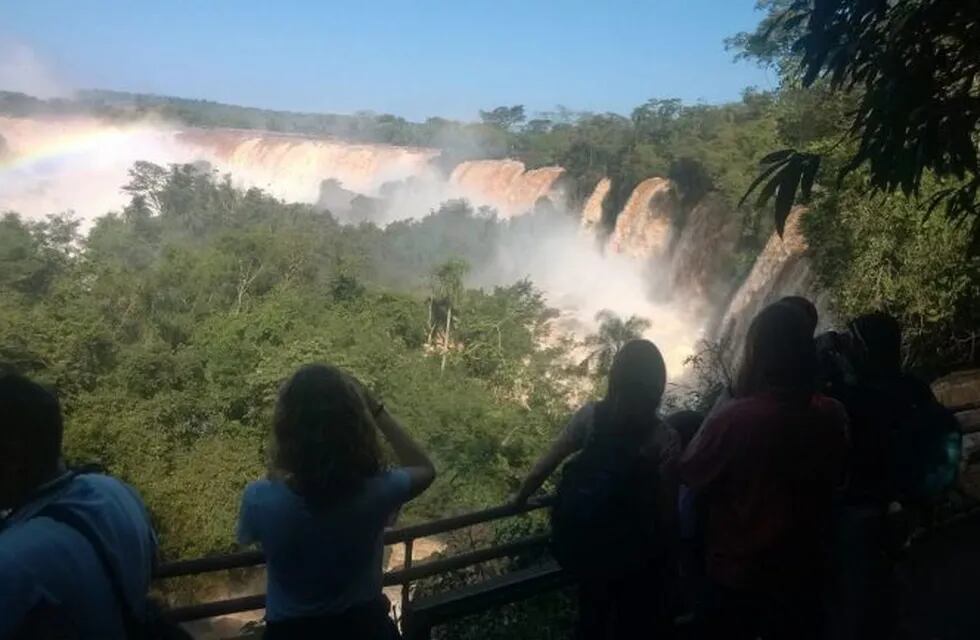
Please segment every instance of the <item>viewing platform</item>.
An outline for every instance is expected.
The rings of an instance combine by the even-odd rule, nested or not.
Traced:
[[[536,511],[551,506],[551,496],[532,500],[521,506],[500,506],[441,519],[387,530],[384,536],[385,547],[402,545],[404,552],[404,566],[384,573],[384,586],[398,588],[400,597],[394,605],[405,639],[423,640],[430,637],[434,627],[449,621],[498,607],[567,586],[572,582],[554,561],[544,557],[549,538],[547,533],[525,536],[507,542],[415,564],[413,552],[417,540]],[[542,561],[526,568],[446,592],[420,596],[413,593],[413,585],[419,581],[494,560],[517,557],[524,554],[542,555]],[[156,581],[261,566],[266,561],[261,551],[246,551],[238,553],[185,560],[162,564],[156,572]],[[185,623],[238,613],[262,610],[265,605],[265,596],[261,594],[205,602],[171,609],[167,615],[174,621]]]
[[[404,562],[384,574],[385,591],[399,593],[393,604],[397,619],[406,640],[424,640],[432,637],[435,628],[446,623],[571,586],[574,581],[546,554],[550,535],[544,532],[518,537],[513,540],[416,562],[414,554],[418,540],[527,514],[550,507],[554,496],[533,499],[523,506],[503,505],[423,523],[388,529],[383,536],[387,548],[402,546]],[[935,515],[935,520],[917,532],[901,561],[902,623],[912,628],[931,629],[938,624],[950,629],[953,635],[935,635],[941,638],[958,638],[957,629],[972,628],[972,577],[980,573],[980,491],[980,395],[978,371],[948,377],[933,387],[939,398],[955,412],[964,438],[959,482],[953,496],[953,507]],[[246,551],[237,553],[163,563],[156,572],[157,583],[181,577],[260,567],[265,563],[261,551]],[[166,613],[174,622],[189,623],[245,612],[260,612],[265,607],[265,595],[259,594],[196,603],[172,608]],[[492,561],[531,556],[535,561],[528,566],[443,591],[431,593],[414,588],[422,581]],[[257,631],[208,636],[221,639],[262,637]],[[684,625],[690,617],[680,616],[677,623]]]

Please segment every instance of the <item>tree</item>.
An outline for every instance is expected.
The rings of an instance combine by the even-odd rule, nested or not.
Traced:
[[[436,331],[441,331],[442,339],[442,349],[441,370],[444,371],[451,346],[451,331],[454,321],[453,314],[461,299],[464,290],[463,285],[463,278],[470,268],[468,263],[462,259],[452,258],[434,269],[431,276],[430,321],[429,337],[430,343]]]
[[[7,288],[25,294],[38,297],[47,293],[54,279],[66,266],[74,250],[74,244],[77,240],[78,221],[67,215],[50,216],[43,222],[24,222],[17,214],[9,212],[0,217],[0,290]]]
[[[142,161],[137,161],[129,171],[130,181],[121,189],[134,197],[140,197],[140,201],[149,205],[153,214],[159,214],[161,210],[160,196],[167,181],[167,170],[163,167],[150,162]]]
[[[977,147],[980,121],[980,1],[915,0],[769,0],[760,4],[770,12],[754,34],[742,34],[733,41],[744,53],[768,63],[778,60],[785,72],[784,83],[810,87],[825,83],[831,91],[855,96],[856,104],[840,141],[849,145],[846,161],[837,172],[838,181],[859,169],[867,169],[870,187],[879,191],[919,195],[924,175],[931,173],[948,182],[933,193],[931,207],[944,202],[953,217],[978,211],[980,182]],[[764,169],[745,196],[766,182],[759,195],[760,204],[774,197],[776,225],[780,231],[794,202],[808,202],[821,167],[823,154],[788,148],[767,155],[760,161]]]
[[[607,375],[615,356],[625,343],[635,339],[642,338],[644,331],[649,328],[651,324],[649,320],[634,315],[625,320],[610,310],[602,310],[596,314],[595,318],[599,325],[598,331],[586,338],[585,345],[590,348],[590,352],[584,361],[583,365],[592,367],[597,378]]]
[[[525,110],[523,105],[515,105],[510,107],[504,106],[497,107],[489,111],[480,110],[480,117],[484,124],[506,131],[512,131],[526,119]]]

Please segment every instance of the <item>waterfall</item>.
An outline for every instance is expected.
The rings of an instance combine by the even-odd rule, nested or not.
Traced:
[[[611,180],[607,177],[603,177],[597,184],[587,200],[585,201],[582,212],[581,223],[584,230],[596,230],[601,226],[603,215],[603,204],[611,189]]]
[[[515,160],[505,159],[503,160],[479,160],[461,162],[452,172],[449,179],[450,186],[476,205],[494,206],[502,217],[511,217],[531,210],[540,198],[547,198],[560,205],[562,199],[555,187],[564,170],[560,167],[545,167],[528,171],[523,163]]]
[[[616,252],[635,257],[649,258],[663,255],[668,249],[678,206],[676,192],[671,181],[665,178],[655,177],[642,181],[635,187],[616,221],[615,228],[610,238],[609,247]]]
[[[354,144],[331,140],[246,131],[189,129],[180,132],[177,137],[179,141],[202,150],[220,167],[251,185],[258,186],[284,199],[315,203],[323,179],[336,179],[344,188],[362,194],[374,195],[384,183],[435,173],[430,164],[439,154],[439,150],[376,144]]]
[[[437,149],[348,142],[250,130],[189,128],[153,121],[110,123],[90,117],[0,118],[0,130],[5,150],[0,162],[0,210],[14,210],[34,219],[71,209],[78,211],[85,229],[99,215],[122,208],[129,196],[120,190],[133,163],[139,159],[161,164],[207,161],[219,172],[229,172],[238,187],[260,187],[285,200],[320,204],[345,222],[374,221],[382,226],[395,219],[420,218],[450,198],[466,198],[475,206],[490,206],[503,218],[513,218],[534,210],[543,198],[549,200],[556,216],[526,218],[519,246],[503,248],[492,285],[530,276],[547,294],[550,302],[574,315],[587,333],[597,308],[646,317],[654,323],[650,335],[672,352],[672,369],[679,369],[705,327],[715,326],[714,336],[729,340],[737,349],[749,321],[764,304],[784,294],[807,295],[825,307],[809,265],[797,211],[788,222],[784,238],[771,237],[743,284],[729,297],[731,260],[739,233],[738,218],[718,196],[710,194],[687,212],[682,212],[674,183],[664,177],[651,177],[636,184],[607,238],[602,227],[603,207],[612,189],[610,178],[601,178],[582,207],[579,222],[564,214],[567,206],[562,187],[564,168],[552,166],[528,170],[522,162],[512,159],[462,161],[447,178],[436,167]],[[715,311],[725,299],[730,300],[720,315]],[[598,249],[593,234],[607,244]]]

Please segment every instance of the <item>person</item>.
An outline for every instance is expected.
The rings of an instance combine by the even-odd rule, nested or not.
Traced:
[[[689,614],[693,613],[694,622],[698,622],[702,617],[699,607],[704,601],[705,580],[704,551],[704,508],[696,492],[681,482],[678,488],[678,557],[680,609]],[[700,429],[705,419],[702,413],[690,410],[681,410],[666,416],[665,421],[678,433],[682,451],[686,450]]]
[[[711,638],[754,639],[820,638],[824,615],[822,603],[828,560],[824,551],[828,543],[835,493],[841,482],[847,442],[847,417],[840,403],[814,392],[815,353],[811,320],[795,306],[777,303],[762,309],[750,325],[732,400],[709,417],[680,460],[680,479],[701,495],[707,512],[706,537],[706,568],[711,588],[704,606],[703,634]]]
[[[680,451],[678,434],[656,415],[666,386],[666,369],[658,348],[646,339],[627,342],[613,358],[605,399],[582,406],[550,448],[534,466],[517,493],[516,502],[526,501],[567,456],[581,452],[563,468],[552,514],[552,551],[563,567],[579,579],[580,605],[577,634],[581,638],[632,638],[643,628],[653,637],[663,637],[671,633],[670,603],[675,542],[677,493],[676,464]]]
[[[850,419],[851,447],[848,463],[848,484],[838,512],[834,552],[836,564],[830,614],[833,636],[842,639],[890,636],[895,615],[897,586],[893,578],[895,552],[905,540],[901,516],[928,510],[932,500],[954,481],[959,460],[959,435],[954,417],[936,399],[928,385],[901,370],[901,327],[896,319],[881,311],[862,315],[850,322],[846,332],[825,334],[820,338],[822,367],[821,383],[827,394],[842,402]]]
[[[127,618],[146,615],[146,598],[156,553],[156,539],[146,510],[135,489],[107,475],[69,472],[62,458],[63,417],[57,397],[35,382],[14,373],[0,374],[0,512],[8,512],[0,527],[0,638],[70,637],[85,640],[121,640],[126,637]]]
[[[685,450],[700,429],[704,421],[705,417],[702,413],[692,410],[679,410],[667,416],[664,420],[678,435],[681,450]]]
[[[902,328],[896,319],[884,312],[874,312],[860,316],[849,323],[847,333],[825,340],[829,353],[822,384],[827,394],[840,400],[851,419],[852,450],[849,467],[848,503],[884,506],[893,501],[919,502],[939,494],[955,480],[960,446],[955,418],[938,401],[927,384],[902,370]]]
[[[798,311],[801,315],[800,319],[809,335],[813,336],[819,324],[819,316],[817,308],[813,302],[802,296],[791,295],[782,297],[772,304],[790,307]],[[735,397],[734,380],[725,379],[708,413],[709,417],[720,410],[726,403]]]
[[[259,543],[267,558],[266,639],[359,638],[366,640],[394,638],[399,634],[389,616],[390,605],[382,593],[383,531],[401,506],[429,488],[437,473],[429,457],[379,400],[349,374],[334,366],[314,364],[301,367],[281,388],[273,417],[274,446],[267,478],[248,484],[243,494],[237,535],[241,544]],[[400,467],[385,470],[377,432],[389,442]]]
[[[583,449],[593,432],[596,420],[596,409],[618,392],[614,380],[620,380],[624,390],[643,385],[649,387],[643,392],[648,393],[655,413],[666,388],[666,371],[659,351],[653,343],[647,340],[633,340],[626,343],[617,354],[610,369],[609,388],[605,401],[586,403],[576,411],[546,452],[537,459],[514,495],[512,502],[519,505],[526,503],[565,460]],[[656,436],[663,444],[665,453],[675,457],[679,455],[681,445],[678,433],[668,425],[664,425],[656,431]]]
[[[803,315],[803,321],[809,335],[813,336],[819,324],[819,314],[817,308],[813,302],[806,297],[794,295],[781,297],[776,303],[791,306],[797,308]]]

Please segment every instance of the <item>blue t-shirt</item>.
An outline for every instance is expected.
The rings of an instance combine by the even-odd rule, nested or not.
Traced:
[[[396,469],[367,480],[359,492],[342,503],[323,510],[312,509],[307,501],[280,481],[265,479],[248,484],[244,492],[239,519],[238,538],[241,544],[260,543],[267,559],[267,585],[266,618],[272,621],[341,613],[352,606],[372,601],[382,593],[383,531],[394,512],[408,499],[411,487],[409,474],[403,470]]]
[[[75,628],[80,639],[112,640],[124,638],[120,609],[102,565],[86,538],[69,526],[37,514],[45,507],[54,504],[69,509],[89,524],[98,535],[134,612],[140,614],[144,611],[156,550],[156,539],[143,504],[135,490],[114,478],[99,474],[66,475],[38,489],[33,499],[9,516],[0,530],[0,640],[20,628],[26,615],[36,607],[50,605],[58,608]]]

